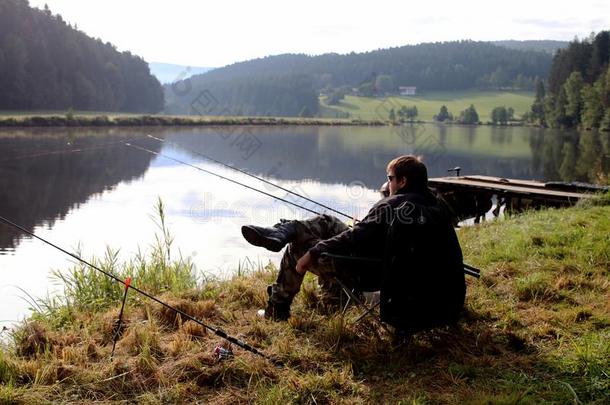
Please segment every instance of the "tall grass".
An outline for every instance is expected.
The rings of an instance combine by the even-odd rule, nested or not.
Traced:
[[[15,383],[17,373],[17,369],[11,360],[7,358],[3,350],[0,348],[0,384],[11,384]]]
[[[566,375],[566,377],[574,380],[572,384],[589,399],[606,396],[606,399],[610,399],[610,332],[592,332],[576,339],[572,339],[564,345],[561,352],[563,356],[555,358],[557,365]]]
[[[166,225],[165,207],[160,198],[155,205],[156,216],[153,218],[159,231],[155,235],[155,240],[148,255],[139,250],[133,259],[125,263],[119,263],[118,258],[119,251],[108,248],[102,258],[90,258],[90,263],[111,274],[123,280],[131,276],[133,285],[151,294],[156,295],[166,292],[177,292],[192,289],[197,286],[197,278],[191,261],[180,256],[172,261],[172,248],[173,238]],[[124,285],[83,263],[79,263],[67,271],[52,270],[51,277],[63,285],[63,295],[59,297],[46,298],[39,301],[40,312],[56,315],[67,308],[79,311],[99,311],[114,305],[121,301],[124,291]],[[81,256],[79,251],[76,255]]]

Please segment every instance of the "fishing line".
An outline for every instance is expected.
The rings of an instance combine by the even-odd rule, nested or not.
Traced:
[[[316,211],[283,198],[274,195],[259,189],[240,182],[238,181],[200,167],[181,160],[143,147],[138,145],[132,144],[127,142],[125,145],[148,153],[162,157],[187,166],[194,168],[198,170],[217,177],[231,182],[249,189],[258,192],[275,199],[302,209],[314,214],[319,215],[323,215]]]
[[[313,203],[322,207],[350,219],[353,217],[342,212],[305,196],[284,187],[278,184],[260,177],[231,165],[218,160],[210,156],[184,147],[174,142],[159,138],[148,134],[147,136],[150,138],[163,143],[167,143],[176,147],[187,150],[189,152],[208,160],[258,180],[264,183],[272,186],[298,197]]]
[[[45,156],[59,155],[63,154],[83,152],[91,151],[99,149],[103,149],[115,145],[124,144],[125,142],[129,142],[135,140],[134,138],[130,138],[125,140],[111,142],[86,148],[78,148],[66,150],[60,150],[41,152],[9,158],[1,159],[0,158],[0,162],[3,162],[17,160],[22,160],[31,158],[35,158]]]
[[[58,250],[108,277],[121,284],[135,291],[153,301],[179,314],[183,317],[196,323],[209,330],[218,336],[244,349],[260,356],[272,362],[277,365],[281,365],[280,361],[260,351],[254,347],[228,334],[220,328],[207,324],[195,317],[187,313],[164,302],[143,290],[131,285],[113,274],[98,267],[92,264],[78,256],[43,238],[36,235],[32,232],[0,215],[0,221],[29,235]]]
[[[0,159],[0,162],[14,161],[47,156],[84,152],[107,148],[114,145],[121,144],[134,147],[139,149],[177,162],[197,169],[204,172],[208,173],[258,192],[275,199],[305,210],[316,215],[322,215],[317,211],[313,210],[283,198],[275,196],[269,193],[199,167],[180,160],[175,158],[170,157],[140,146],[131,144],[135,140],[141,139],[130,139],[112,142],[87,148],[80,148],[65,150],[47,151],[3,159]],[[192,153],[218,164],[241,173],[282,190],[297,197],[315,204],[350,219],[354,218],[340,211],[293,191],[260,177],[238,168],[215,159],[207,155],[194,151],[188,150]],[[166,142],[179,148],[180,146],[172,142],[147,134],[147,137],[160,142]]]

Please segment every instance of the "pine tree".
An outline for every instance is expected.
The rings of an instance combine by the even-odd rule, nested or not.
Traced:
[[[477,124],[479,121],[479,117],[477,112],[473,104],[471,104],[467,109],[461,112],[459,120],[460,123],[469,124]]]
[[[567,102],[566,97],[565,91],[563,87],[561,87],[558,95],[548,94],[545,98],[545,115],[548,125],[554,128],[558,128],[566,126],[567,121],[566,116],[565,107]]]
[[[606,31],[602,31],[595,36],[592,45],[592,53],[589,71],[591,77],[595,79],[603,72],[603,70],[608,64],[610,56],[610,32]]]
[[[598,128],[604,115],[604,110],[601,98],[601,94],[603,90],[605,80],[604,76],[593,85],[585,85],[582,91],[583,106],[581,119],[584,128]]]
[[[536,85],[536,93],[535,100],[531,107],[531,113],[532,121],[536,121],[543,125],[545,124],[545,111],[544,107],[545,89],[544,84],[541,80],[537,80]]]
[[[582,91],[584,87],[584,82],[582,74],[577,71],[570,75],[562,87],[564,89],[566,98],[565,111],[566,118],[569,122],[568,125],[578,125],[581,120],[581,114],[583,106]]]
[[[499,124],[504,125],[507,123],[508,119],[508,113],[506,108],[502,106],[500,107],[496,107],[492,110],[491,115],[492,123],[494,124],[501,123]]]
[[[439,113],[436,117],[436,120],[440,122],[443,122],[449,119],[449,113],[448,108],[444,105],[442,105],[439,111]]]

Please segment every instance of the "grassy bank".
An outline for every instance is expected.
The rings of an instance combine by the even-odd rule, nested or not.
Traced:
[[[179,116],[112,114],[108,115],[88,114],[58,114],[54,113],[38,114],[14,113],[16,114],[0,114],[0,127],[97,127],[130,126],[213,126],[236,125],[259,125],[263,126],[280,125],[350,126],[361,125],[386,125],[380,120],[375,120],[316,118],[266,117],[235,117],[213,116]]]
[[[111,362],[113,323],[117,317],[122,289],[82,267],[63,273],[67,296],[63,300],[45,301],[33,318],[14,331],[7,347],[0,351],[0,403],[123,401],[146,403],[202,402],[223,403],[378,403],[382,402],[425,403],[609,403],[610,394],[610,195],[602,203],[567,209],[532,212],[506,220],[460,230],[459,235],[467,262],[483,269],[480,281],[470,280],[465,314],[458,326],[419,334],[406,346],[394,348],[385,333],[369,321],[351,324],[358,311],[350,310],[345,316],[325,314],[317,300],[315,280],[308,276],[293,308],[293,316],[287,324],[259,320],[254,312],[265,304],[265,286],[273,280],[277,271],[272,265],[239,274],[228,280],[196,280],[187,260],[170,260],[168,250],[170,238],[162,236],[153,256],[136,258],[130,263],[119,266],[111,253],[98,264],[122,276],[133,275],[135,284],[285,361],[283,369],[236,347],[234,359],[216,363],[211,350],[223,340],[132,293],[126,313],[126,324]]]
[[[322,99],[320,100],[323,116],[334,117],[339,113],[348,113],[351,118],[367,120],[387,119],[391,107],[396,111],[402,106],[417,106],[418,112],[417,120],[432,121],[434,116],[438,114],[442,105],[446,105],[449,111],[457,118],[461,112],[473,103],[479,115],[480,121],[486,122],[491,120],[491,111],[498,106],[512,107],[515,111],[515,117],[520,117],[524,112],[529,111],[534,99],[534,94],[530,92],[473,91],[458,91],[454,92],[428,92],[424,94],[412,97],[398,97],[374,98],[347,96],[337,106],[327,106]]]

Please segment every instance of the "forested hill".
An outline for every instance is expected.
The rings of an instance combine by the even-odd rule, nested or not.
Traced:
[[[560,50],[568,47],[569,42],[565,41],[549,40],[505,40],[501,41],[492,41],[493,44],[513,49],[522,50],[529,50],[534,51],[545,52],[553,55]]]
[[[573,40],[568,47],[560,51],[555,55],[550,71],[546,88],[540,82],[536,91],[535,101],[527,118],[531,121],[553,127],[569,127],[598,128],[610,132],[610,31],[602,31],[582,40]]]
[[[217,113],[250,114],[295,115],[305,107],[313,113],[317,110],[317,101],[320,91],[329,92],[343,87],[360,89],[363,96],[397,91],[399,86],[416,86],[419,91],[515,87],[532,89],[535,77],[546,77],[551,63],[552,55],[542,52],[517,50],[499,46],[487,42],[458,41],[442,43],[430,43],[379,50],[363,53],[313,55],[289,54],[262,58],[234,64],[193,77],[186,82],[166,86],[167,112],[197,113],[197,109],[193,107],[193,100],[204,90],[209,90],[214,96]]]
[[[148,64],[142,59],[127,52],[118,52],[112,45],[90,37],[67,24],[59,15],[53,15],[49,9],[41,10],[30,7],[27,0],[0,0],[0,110],[52,110],[63,109],[138,112],[157,112],[163,109],[164,101],[163,90],[158,80],[150,74]]]

